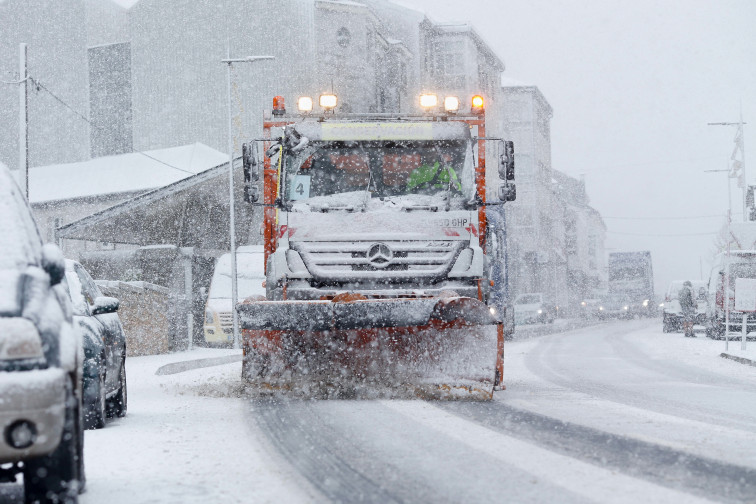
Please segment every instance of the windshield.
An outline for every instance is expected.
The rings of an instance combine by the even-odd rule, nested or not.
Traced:
[[[285,178],[282,197],[287,202],[303,201],[358,192],[381,198],[414,195],[426,195],[447,194],[471,198],[473,194],[473,168],[468,141],[427,142],[419,141],[339,142],[313,142],[301,153],[285,155]]]
[[[240,272],[237,277],[238,298],[242,299],[254,295],[266,296],[266,290],[263,286],[264,276],[244,276]],[[226,298],[230,300],[232,292],[231,276],[227,274],[218,274],[214,276],[211,287],[209,297],[216,299]]]

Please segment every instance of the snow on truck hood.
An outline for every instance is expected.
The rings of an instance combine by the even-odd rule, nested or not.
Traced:
[[[358,211],[300,212],[283,213],[281,217],[280,235],[294,241],[310,240],[325,241],[357,240],[362,241],[439,239],[448,241],[469,240],[478,236],[478,225],[475,211],[465,210],[437,211],[417,211],[399,212],[384,208],[365,212]]]

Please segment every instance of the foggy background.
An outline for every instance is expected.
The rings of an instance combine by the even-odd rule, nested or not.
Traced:
[[[432,20],[469,22],[507,64],[503,76],[538,86],[553,108],[552,133],[552,167],[574,176],[584,174],[591,204],[601,212],[607,226],[607,252],[650,250],[653,258],[657,296],[664,294],[671,279],[708,279],[716,235],[726,223],[728,179],[732,181],[733,222],[742,221],[742,191],[726,173],[707,173],[703,170],[728,169],[736,131],[735,126],[706,126],[710,122],[736,122],[740,119],[741,102],[745,131],[745,155],[747,183],[756,183],[756,2],[745,0],[628,0],[397,0],[401,4],[426,12]]]

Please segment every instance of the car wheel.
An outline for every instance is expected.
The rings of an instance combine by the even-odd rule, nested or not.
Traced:
[[[106,392],[105,377],[103,373],[100,373],[99,379],[97,385],[97,389],[95,399],[85,405],[84,427],[88,430],[99,429],[105,427],[106,415]]]
[[[66,393],[66,401],[64,425],[60,442],[57,448],[49,455],[24,462],[23,477],[24,481],[25,503],[30,504],[36,503],[45,504],[59,503],[66,504],[77,504],[79,491],[83,483],[84,474],[83,465],[83,432],[81,428],[79,401],[73,392],[73,388],[69,381]]]
[[[120,366],[118,391],[115,396],[108,401],[108,417],[118,417],[120,418],[125,416],[127,411],[127,384],[125,366],[125,355]]]
[[[669,324],[665,321],[663,323],[663,333],[667,333],[671,332],[671,328]]]

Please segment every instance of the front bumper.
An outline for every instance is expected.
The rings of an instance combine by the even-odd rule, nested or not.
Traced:
[[[294,331],[305,332],[375,328],[422,326],[427,325],[432,318],[442,321],[462,321],[469,325],[495,325],[501,322],[489,310],[487,306],[476,299],[464,297],[441,298],[429,297],[406,299],[372,299],[347,302],[317,301],[263,301],[247,302],[237,305],[241,328],[246,331]]]
[[[64,424],[66,392],[65,391],[66,377],[65,370],[58,368],[0,373],[0,436],[0,463],[17,462],[28,458],[50,454],[59,445]],[[8,443],[6,434],[9,427],[18,420],[24,420],[33,424],[36,431],[36,438],[29,448],[17,449]]]

